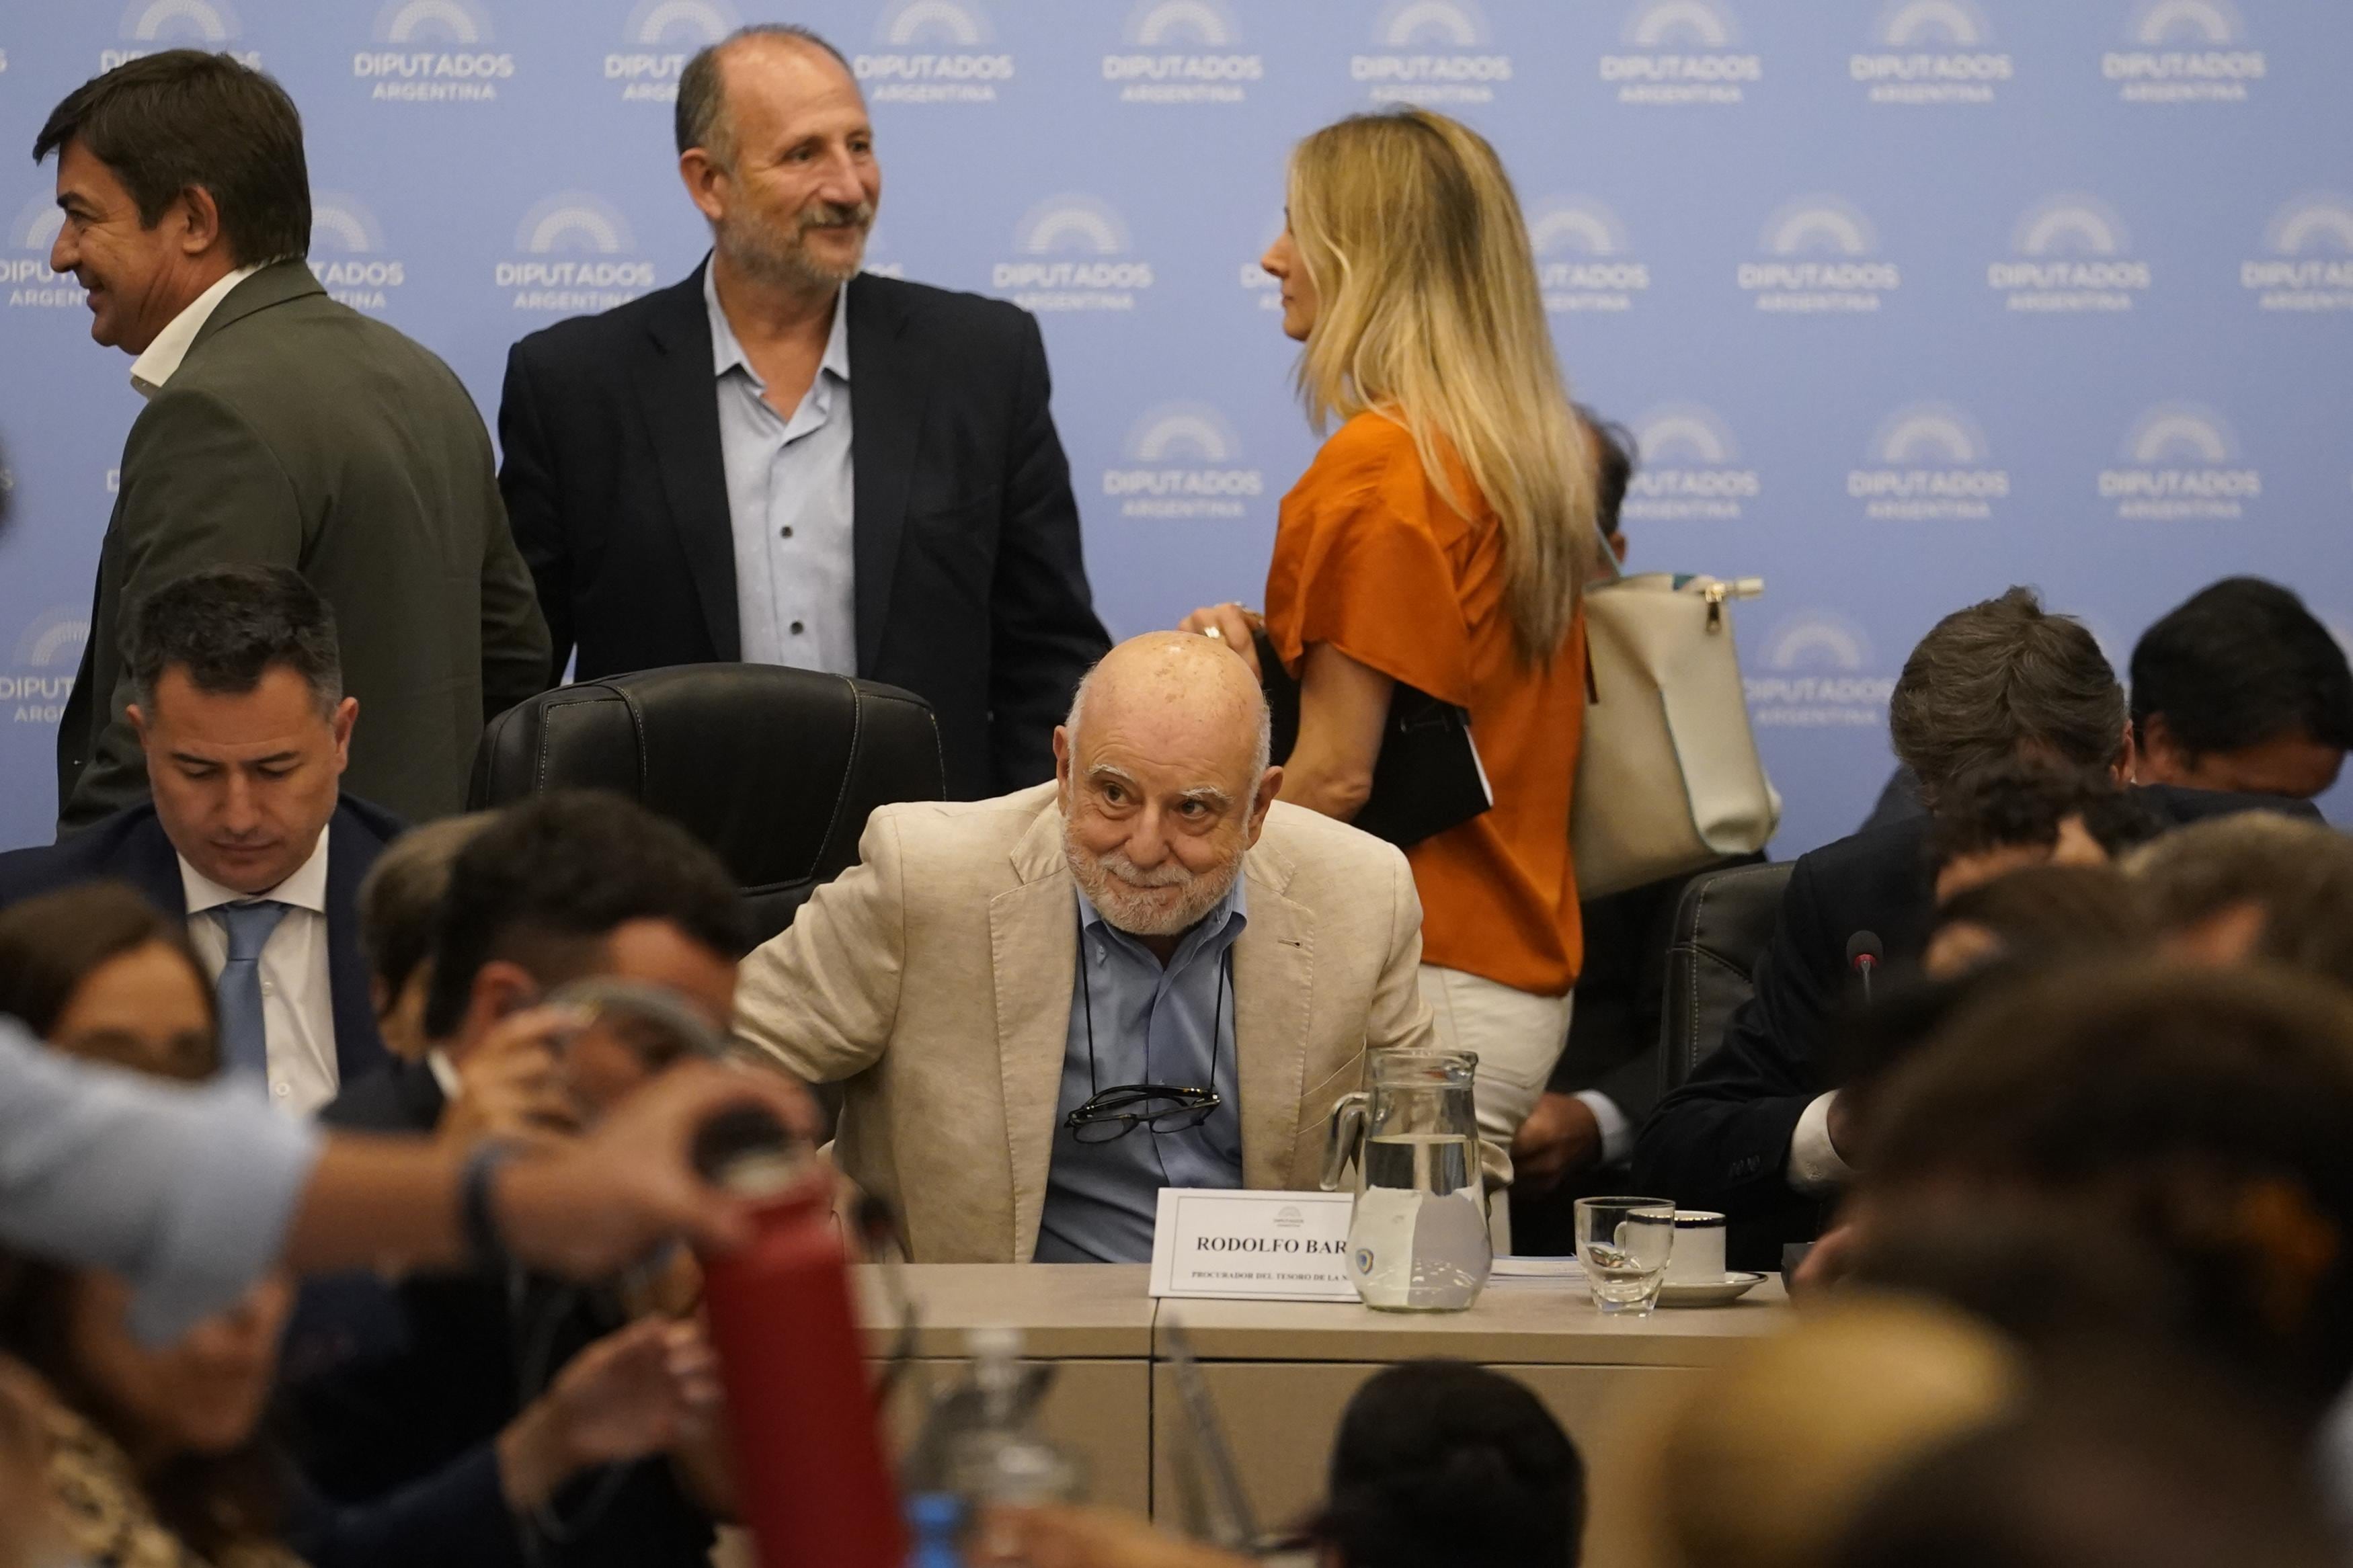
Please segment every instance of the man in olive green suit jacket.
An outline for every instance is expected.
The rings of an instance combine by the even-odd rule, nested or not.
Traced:
[[[532,583],[505,522],[488,434],[468,393],[446,364],[404,334],[329,299],[302,259],[311,221],[299,119],[276,83],[223,56],[173,49],[132,61],[87,83],[57,107],[37,144],[37,156],[58,151],[58,196],[66,216],[50,259],[89,289],[95,340],[137,353],[132,381],[150,399],[130,431],[121,465],[119,494],[101,549],[90,636],[58,741],[61,833],[83,826],[146,797],[145,763],[123,714],[133,695],[121,642],[132,608],[159,584],[216,563],[292,565],[331,603],[340,632],[345,684],[365,715],[352,749],[344,787],[413,821],[461,810],[474,748],[487,719],[545,687],[551,649]]]

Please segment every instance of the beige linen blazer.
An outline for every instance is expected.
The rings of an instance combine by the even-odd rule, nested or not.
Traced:
[[[981,802],[887,805],[874,812],[862,838],[860,863],[818,891],[789,928],[744,963],[736,1027],[747,1045],[805,1080],[846,1083],[836,1157],[849,1177],[899,1208],[913,1259],[927,1262],[1028,1262],[1034,1255],[1044,1202],[1074,980],[1079,913],[1052,784]],[[1278,802],[1246,859],[1248,923],[1233,950],[1235,1031],[1245,1185],[1293,1189],[1316,1185],[1329,1113],[1341,1096],[1361,1086],[1366,1051],[1433,1046],[1431,1016],[1418,993],[1420,912],[1409,867],[1396,847],[1332,819]]]

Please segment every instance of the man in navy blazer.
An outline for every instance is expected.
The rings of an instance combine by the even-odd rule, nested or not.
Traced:
[[[356,930],[356,892],[364,875],[403,825],[384,810],[339,793],[358,703],[343,694],[332,612],[297,572],[286,566],[237,565],[211,568],[164,584],[135,609],[130,642],[136,702],[129,710],[145,757],[153,798],[111,815],[57,845],[0,854],[0,906],[64,887],[108,878],[131,884],[162,909],[188,921],[190,939],[217,987],[224,1064],[265,1077],[277,1105],[305,1115],[332,1099],[340,1086],[386,1064]]]
[[[525,338],[511,351],[499,416],[505,506],[554,638],[554,679],[571,660],[579,679],[708,660],[776,663],[878,680],[917,692],[935,710],[949,797],[990,797],[1052,777],[1051,737],[1082,674],[1109,649],[1084,574],[1077,507],[1050,411],[1047,359],[1036,320],[1014,305],[860,271],[882,178],[855,76],[831,47],[803,28],[751,26],[697,55],[681,75],[675,115],[680,173],[714,237],[711,258],[685,280],[600,315],[568,320]]]

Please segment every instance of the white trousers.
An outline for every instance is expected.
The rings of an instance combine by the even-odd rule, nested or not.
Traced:
[[[1419,988],[1434,1015],[1439,1048],[1473,1052],[1478,1057],[1473,1100],[1482,1138],[1506,1151],[1545,1089],[1566,1042],[1574,994],[1552,997],[1524,992],[1465,972],[1425,963],[1419,970]],[[1498,1193],[1491,1205],[1491,1229],[1500,1251],[1509,1251],[1509,1209]]]

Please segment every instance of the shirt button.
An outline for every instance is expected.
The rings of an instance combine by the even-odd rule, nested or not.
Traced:
[[[794,537],[794,528],[789,525],[784,525],[781,530],[781,537],[787,539]]]
[[[804,631],[804,622],[796,620],[790,623],[789,629],[793,635],[801,635]]]
[[[286,1098],[290,1096],[290,1086],[282,1080],[273,1084],[273,1093],[280,1098]]]
[[[274,984],[268,982],[263,982],[259,988],[262,994],[267,995],[272,995],[276,994]]]

